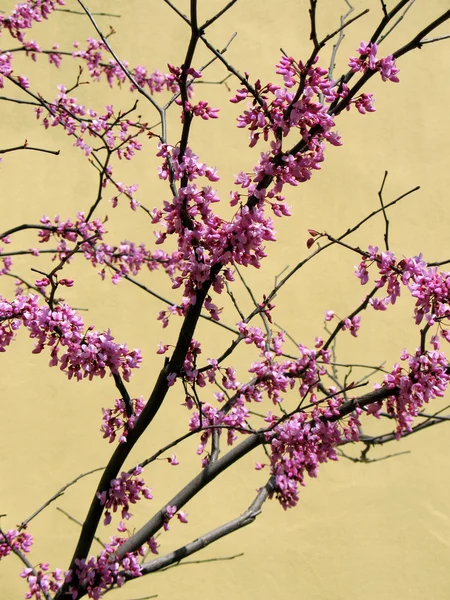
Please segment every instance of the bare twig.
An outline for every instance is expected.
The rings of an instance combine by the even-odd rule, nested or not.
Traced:
[[[371,42],[374,43],[379,39],[382,33],[388,25],[403,8],[412,1],[414,2],[416,0],[400,0],[397,5],[392,8],[389,12],[383,11],[384,15],[375,31],[374,32],[371,37]]]
[[[22,150],[28,150],[46,153],[54,155],[58,155],[60,154],[60,150],[56,151],[37,147],[29,146],[27,141],[25,141],[22,145],[14,147],[4,149],[0,149],[0,154],[5,154],[11,152]]]
[[[203,34],[200,38],[205,45],[220,61],[231,74],[234,75],[252,96],[257,103],[264,109],[264,102],[261,97],[256,90],[242,74],[232,65],[225,58],[222,52],[217,49],[208,41]]]
[[[200,432],[201,430],[200,428],[188,432],[179,437],[172,441],[168,444],[160,449],[150,457],[139,463],[138,467],[139,466],[143,468],[156,460],[164,453],[173,448],[183,441],[187,439]],[[134,467],[128,471],[131,473],[136,468]]]
[[[93,473],[100,471],[104,469],[104,467],[100,467],[91,470],[87,472],[81,474],[71,481],[63,486],[50,498],[29,517],[22,522],[19,527],[19,531],[23,529],[41,512],[55,500],[64,494],[67,489],[76,483],[81,479]]]
[[[422,46],[422,40],[430,33],[440,25],[450,19],[450,9],[449,9],[427,26],[420,31],[412,40],[396,51],[391,54],[396,59],[415,49],[420,49]]]
[[[318,39],[317,35],[316,20],[316,16],[317,0],[310,0],[310,6],[309,10],[310,20],[310,39],[313,43],[314,49],[317,50],[320,48]]]
[[[333,46],[330,61],[328,77],[331,81],[333,78],[333,74],[335,66],[335,62],[337,54],[339,48],[342,43],[345,36],[343,29],[343,27],[347,19],[354,10],[354,8],[348,0],[345,0],[348,7],[348,11],[340,17],[341,30],[340,30],[338,38],[336,42]]]
[[[388,14],[386,5],[384,1],[385,0],[380,0],[383,13],[386,18]]]
[[[191,24],[191,23],[188,17],[183,13],[169,0],[163,0],[169,7],[189,25],[190,28]]]
[[[240,557],[244,556],[244,553],[238,553],[238,554],[222,557],[217,557],[206,559],[189,561],[185,561],[171,565],[161,570],[161,572],[177,567],[182,566],[186,566],[196,564],[205,564],[213,562],[221,562],[233,560]]]
[[[399,25],[404,18],[407,13],[413,5],[414,4],[416,0],[410,0],[410,2],[406,7],[402,14],[400,16],[396,21],[389,29],[385,34],[380,36],[377,41],[377,44],[379,44],[390,35],[395,28]],[[385,17],[388,17],[387,12],[385,12]]]
[[[433,43],[440,41],[445,40],[450,38],[450,34],[446,34],[446,35],[439,36],[434,38],[426,38],[421,41],[422,45],[426,44]]]
[[[240,308],[232,291],[231,290],[230,286],[227,281],[225,281],[225,285],[227,293],[231,300],[241,320],[244,321],[245,317]]]
[[[26,286],[27,289],[31,289],[42,296],[44,299],[48,301],[48,297],[44,290],[32,284],[23,278],[16,274],[9,272],[10,273],[6,273],[6,275],[21,282],[22,284]],[[1,254],[0,258],[5,255]]]
[[[60,507],[56,507],[56,511],[57,510],[63,514],[71,521],[82,527],[82,522],[75,518],[66,511]],[[107,546],[105,545],[99,537],[95,535],[93,539],[104,548]]]
[[[235,4],[239,0],[230,0],[226,6],[222,9],[215,15],[204,23],[200,28],[200,31],[203,32],[211,25],[217,20]]]
[[[354,463],[362,463],[369,464],[386,460],[403,455],[410,454],[410,451],[403,451],[390,454],[381,457],[375,458],[368,458],[367,454],[371,446],[367,446],[362,452],[360,457],[353,457],[347,454],[339,447],[337,450],[338,455]]]
[[[2,101],[6,101],[14,103],[27,105],[36,106],[41,106],[40,102],[35,102],[18,99],[4,96],[0,96],[0,100]]]
[[[94,16],[101,16],[117,18],[121,18],[120,14],[101,12],[92,12],[91,14]],[[76,15],[85,15],[86,13],[82,11],[70,10],[72,9],[56,8],[58,9],[54,9],[58,12],[63,12]]]
[[[388,171],[385,172],[380,189],[378,193],[379,198],[382,209],[383,215],[385,222],[385,228],[384,239],[385,243],[386,251],[389,251],[389,220],[388,220],[383,200],[383,192],[385,183],[388,175]]]

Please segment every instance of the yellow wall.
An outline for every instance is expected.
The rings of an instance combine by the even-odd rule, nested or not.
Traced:
[[[267,503],[256,523],[193,557],[197,560],[245,553],[232,561],[186,566],[148,577],[110,595],[122,600],[156,594],[161,598],[187,600],[207,596],[216,600],[260,598],[359,600],[448,598],[448,565],[450,557],[449,453],[448,431],[445,425],[371,453],[375,458],[402,451],[402,455],[369,465],[343,461],[321,467],[319,481],[308,481],[297,508],[285,513],[275,501]],[[449,61],[448,42],[440,42],[408,55],[399,62],[401,84],[372,81],[366,91],[375,91],[377,113],[363,117],[353,111],[338,118],[344,147],[330,148],[323,168],[312,181],[288,192],[294,216],[278,224],[279,237],[261,271],[245,274],[258,294],[271,288],[276,274],[306,255],[307,227],[338,234],[378,207],[377,193],[385,170],[389,169],[386,200],[420,184],[421,190],[390,211],[392,250],[405,257],[423,251],[427,260],[448,259],[448,135]],[[31,355],[32,342],[23,333],[1,358],[0,513],[6,513],[2,528],[14,527],[60,487],[80,473],[105,464],[112,448],[100,437],[101,406],[111,406],[116,395],[112,380],[78,384],[47,368],[47,355]],[[44,131],[25,107],[2,103],[2,148],[19,144],[27,137],[30,144],[62,149],[60,157],[28,152],[5,155],[1,168],[2,230],[24,222],[37,222],[42,214],[73,217],[77,210],[87,210],[96,192],[96,173],[59,130]],[[239,70],[270,81],[280,48],[300,59],[309,53],[309,23],[306,0],[241,0],[208,34],[214,46],[223,47],[235,30],[239,34],[226,55]],[[158,341],[176,336],[175,326],[163,333],[154,318],[162,305],[124,282],[117,287],[101,282],[93,269],[79,260],[67,270],[77,281],[66,297],[73,306],[90,309],[83,317],[99,329],[111,327],[116,339],[144,350],[144,365],[129,384],[132,396],[147,395],[163,360],[154,353]],[[341,249],[325,253],[286,287],[277,299],[276,321],[307,346],[321,332],[324,310],[331,308],[344,315],[361,300],[362,291],[352,272],[357,257]],[[167,62],[181,64],[189,30],[161,0],[90,1],[90,9],[122,14],[121,19],[98,19],[105,30],[110,23],[119,32],[112,39],[115,49],[131,63],[165,70]],[[234,472],[226,473],[186,508],[191,524],[175,526],[160,538],[164,552],[245,511],[263,479],[252,469],[257,456],[249,456]],[[238,109],[226,102],[230,94],[223,85],[199,86],[196,96],[222,108],[219,122],[194,122],[193,146],[204,161],[217,166],[222,178],[217,187],[225,198],[234,172],[251,168],[257,154],[246,147],[247,133],[233,128]],[[404,346],[413,351],[419,338],[411,320],[411,304],[406,302],[385,314],[365,315],[360,338],[338,345],[339,359],[393,364]],[[30,525],[36,540],[31,562],[49,560],[52,566],[66,568],[80,529],[54,508],[59,506],[81,521],[97,480],[94,474],[69,491]],[[178,454],[187,461],[173,470],[161,461],[145,471],[148,484],[156,497],[132,511],[142,520],[197,471],[196,444],[189,442]],[[173,392],[153,425],[131,457],[129,466],[152,453],[186,427],[187,411],[179,408],[180,397]],[[165,185],[158,181],[152,141],[143,153],[118,171],[127,183],[139,182],[142,203],[151,208],[169,195]],[[95,34],[81,17],[61,13],[29,33],[45,47],[59,40],[62,49]],[[418,1],[398,29],[382,46],[382,55],[391,52],[449,7],[446,0]],[[98,215],[111,214],[108,228],[115,243],[124,237],[153,244],[153,225],[123,204],[114,212],[105,204]],[[353,1],[357,12],[369,6],[371,13],[348,30],[337,69],[363,40],[367,40],[380,13],[380,1]],[[7,600],[23,597],[25,585],[17,576],[22,567],[13,556],[0,564],[0,595]],[[31,74],[32,88],[51,95],[62,77],[41,58],[36,65],[17,59]],[[338,0],[318,2],[321,33],[334,29],[346,4]],[[228,339],[215,327],[202,324],[200,330],[205,343],[205,357],[225,347]],[[383,222],[380,216],[353,237],[354,244],[382,244]],[[100,108],[111,100],[108,89],[91,84],[80,89],[82,99]],[[161,274],[143,274],[143,282],[176,299]],[[217,0],[199,1],[203,20],[224,4]],[[115,90],[113,101],[129,108],[134,98]],[[180,133],[177,116],[170,121],[169,140],[176,142]],[[18,260],[14,271],[31,278],[27,260]],[[225,73],[215,65],[204,78],[218,81]],[[32,236],[18,234],[17,247],[32,245]],[[155,123],[156,117],[141,99],[140,111]],[[11,294],[10,281],[1,281],[3,294]],[[208,55],[202,48],[196,66],[204,63]],[[181,10],[188,10],[188,1],[178,1]],[[114,531],[101,531],[104,539]],[[13,4],[2,2],[6,12]],[[240,353],[240,362],[251,354]]]

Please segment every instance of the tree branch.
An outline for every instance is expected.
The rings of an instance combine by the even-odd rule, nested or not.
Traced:
[[[169,566],[178,563],[182,560],[203,549],[207,546],[232,533],[252,523],[261,512],[263,503],[274,493],[275,485],[274,479],[272,476],[264,487],[260,490],[252,503],[246,511],[238,517],[227,523],[205,534],[191,542],[164,556],[159,557],[142,565],[141,570],[142,576],[166,568]]]

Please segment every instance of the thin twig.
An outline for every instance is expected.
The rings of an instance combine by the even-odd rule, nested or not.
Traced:
[[[228,4],[215,15],[204,23],[200,28],[199,28],[201,32],[203,32],[211,25],[217,20],[235,4],[238,0],[231,0]]]
[[[336,42],[333,46],[330,61],[328,76],[332,81],[336,58],[338,50],[344,39],[345,35],[343,30],[343,26],[350,15],[354,10],[354,8],[348,0],[345,0],[349,10],[345,14],[341,15],[340,19],[341,29],[338,38]]]
[[[387,7],[384,1],[385,0],[380,0],[382,8],[383,13],[386,18],[388,14],[387,10]]]
[[[203,564],[215,562],[221,562],[233,560],[240,557],[244,556],[244,553],[239,553],[234,555],[222,557],[216,557],[212,558],[193,561],[185,561],[171,565],[165,568],[160,570],[160,572],[166,571],[172,568],[177,568],[175,567],[190,565],[199,564]]]
[[[20,530],[24,529],[29,523],[32,520],[41,512],[55,500],[64,494],[67,489],[76,483],[81,479],[93,473],[100,471],[104,469],[104,467],[100,467],[91,470],[87,472],[81,474],[71,481],[63,486],[49,499],[40,507],[29,517],[22,522],[19,527],[19,531]]]
[[[56,511],[57,510],[63,514],[71,521],[82,527],[82,522],[78,520],[72,516],[66,511],[60,507],[56,507]],[[104,548],[107,546],[103,543],[99,537],[95,535],[93,539],[96,541]]]
[[[137,91],[145,97],[160,114],[161,118],[163,118],[163,111],[159,105],[137,82],[133,76],[116,54],[94,19],[93,15],[85,5],[82,0],[78,0],[79,3],[103,42],[112,56],[119,66],[124,74],[135,87]],[[165,138],[165,132],[163,134]]]
[[[166,445],[153,454],[152,456],[139,463],[139,467],[143,468],[156,460],[164,453],[173,448],[183,441],[189,438],[198,433],[203,429],[198,428],[184,434]],[[129,470],[130,475],[134,471],[135,467]]]
[[[422,45],[436,42],[448,39],[450,38],[450,34],[447,34],[445,35],[433,38],[427,38],[422,40]]]
[[[241,320],[242,321],[244,321],[245,317],[239,306],[233,293],[231,290],[229,283],[225,280],[225,286],[227,293],[231,300],[235,308],[238,313]]]
[[[37,102],[33,102],[14,98],[4,96],[0,96],[0,101],[6,101],[14,103],[27,105],[36,106],[41,106],[41,103]]]
[[[416,0],[411,0],[410,4],[406,6],[405,10],[404,11],[397,20],[387,32],[383,35],[378,38],[377,42],[378,46],[383,40],[387,38],[390,33],[399,25],[404,18],[407,13],[413,5],[414,4]],[[385,11],[385,16],[387,16],[387,14]]]
[[[189,25],[190,28],[191,24],[191,23],[188,17],[184,14],[169,0],[163,0],[169,7]]]
[[[354,463],[360,463],[369,464],[382,461],[403,455],[410,454],[412,451],[402,451],[391,454],[386,455],[378,458],[367,458],[367,453],[370,447],[371,446],[367,446],[365,450],[362,452],[360,457],[353,457],[345,453],[342,449],[338,448],[337,451],[338,455]]]
[[[450,19],[450,9],[449,9],[427,26],[418,33],[412,40],[396,51],[392,55],[394,59],[396,59],[415,49],[420,49],[422,46],[422,40],[430,33],[435,29],[445,22]]]
[[[92,12],[91,14],[94,16],[101,16],[117,18],[121,18],[120,14],[101,12]],[[54,9],[58,12],[63,12],[76,15],[85,15],[86,13],[82,11],[70,10],[72,9],[56,8],[58,9]]]
[[[378,193],[379,198],[382,209],[383,215],[385,222],[385,226],[384,239],[385,243],[386,251],[389,251],[389,220],[388,220],[383,200],[383,192],[385,183],[388,175],[388,171],[385,172],[380,189]]]
[[[22,150],[28,150],[46,153],[54,155],[58,155],[60,154],[60,150],[56,151],[37,147],[29,146],[26,140],[22,145],[14,147],[4,149],[0,149],[0,154],[5,154],[11,152]]]

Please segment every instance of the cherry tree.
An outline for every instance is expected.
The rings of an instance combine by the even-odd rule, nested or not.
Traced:
[[[316,229],[302,220],[297,194],[321,168],[329,152],[346,152],[337,125],[349,112],[358,114],[362,127],[376,107],[371,87],[377,78],[384,82],[383,95],[401,83],[400,67],[410,54],[449,37],[438,28],[450,18],[447,9],[399,44],[391,43],[416,1],[374,2],[373,8],[359,11],[348,0],[333,31],[319,31],[320,1],[298,2],[310,26],[310,54],[300,57],[295,48],[283,48],[270,81],[240,70],[227,58],[233,36],[219,49],[212,33],[218,20],[231,15],[238,0],[226,4],[161,0],[173,18],[182,21],[189,38],[179,63],[132,65],[116,51],[114,30],[105,25],[117,15],[93,11],[83,0],[27,0],[1,15],[0,83],[3,107],[13,103],[34,114],[36,127],[44,129],[51,144],[66,138],[96,184],[73,214],[48,215],[1,230],[0,261],[4,295],[0,297],[0,350],[5,353],[16,338],[27,338],[30,354],[43,355],[55,378],[65,376],[86,395],[97,393],[99,380],[109,400],[96,427],[110,453],[94,492],[83,498],[86,513],[73,546],[70,564],[49,564],[44,557],[33,557],[33,520],[71,486],[93,472],[69,476],[61,489],[18,525],[2,515],[0,557],[13,569],[14,556],[20,560],[25,598],[98,598],[130,581],[174,565],[258,519],[265,501],[278,502],[284,510],[295,507],[308,477],[317,477],[320,464],[346,457],[365,462],[373,448],[448,421],[443,400],[450,378],[445,344],[450,341],[449,317],[450,275],[442,268],[446,261],[429,263],[420,253],[409,257],[391,250],[389,210],[419,189],[415,186],[386,201],[387,172],[382,178],[377,208],[339,232]],[[346,251],[357,266],[347,276],[360,282],[363,295],[350,295],[348,314],[337,314],[332,298],[313,340],[298,340],[277,310],[277,300],[294,277],[308,287],[306,271],[322,253]],[[260,481],[247,510],[177,547],[170,547],[170,535],[160,536],[178,522],[189,529],[188,506],[222,473],[236,468],[250,454]],[[93,267],[100,287],[112,284],[108,293],[137,288],[141,306],[130,309],[130,320],[151,311],[160,341],[152,357],[117,337],[113,321],[103,330],[72,300],[85,272]],[[356,341],[369,312],[381,320],[402,298],[417,345],[404,350],[394,365],[368,365],[364,359],[340,362],[337,341]],[[248,159],[228,182],[221,179],[221,167],[196,151],[197,138],[212,132],[222,110],[204,99],[207,84],[216,86],[235,113],[228,126],[240,129],[241,144],[249,146]],[[279,265],[274,284],[258,293],[248,281],[263,263],[277,240],[278,222],[295,219],[305,255],[286,271]],[[88,39],[65,49],[57,44],[58,30],[50,28],[55,19],[81,19],[90,32]],[[147,435],[167,405],[185,429],[155,446]],[[147,226],[148,239],[116,239],[112,231],[121,232],[120,211],[125,207]],[[149,157],[156,192],[144,193],[126,169],[145,152]],[[25,130],[26,141],[1,150],[3,169],[11,153],[58,155],[60,150],[32,143],[34,131]],[[179,477],[177,490],[164,498],[164,475],[156,482],[145,471],[158,460]],[[385,223],[379,238],[356,245],[353,234],[377,216]],[[47,65],[58,84],[52,95],[33,73],[34,63]],[[92,89],[102,85],[112,100],[99,107]],[[37,41],[43,21],[56,42],[49,46]],[[355,41],[353,55],[341,61],[344,36]],[[133,374],[139,368],[141,393],[132,394]],[[141,508],[142,521],[132,515],[136,502]],[[374,418],[382,429],[369,434]],[[218,80],[209,78],[211,72],[222,74]],[[162,501],[155,505],[155,487]],[[88,81],[91,98],[84,100]]]

